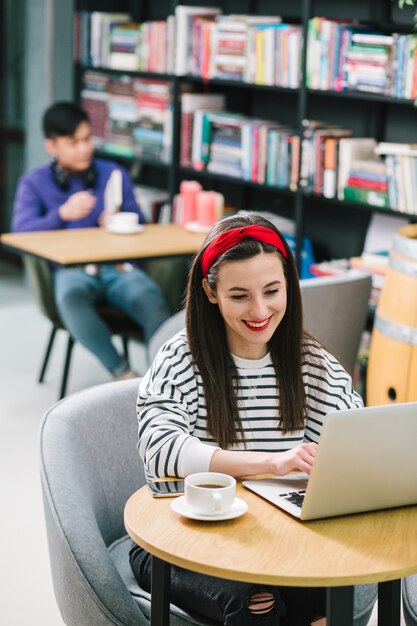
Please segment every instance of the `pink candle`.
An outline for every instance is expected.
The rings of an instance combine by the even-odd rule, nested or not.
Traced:
[[[213,191],[200,191],[196,197],[196,217],[197,221],[200,225],[209,227],[215,224],[217,220],[217,193]]]
[[[202,190],[202,186],[196,181],[182,181],[180,185],[181,211],[181,223],[185,224],[189,222],[196,221],[196,195]]]

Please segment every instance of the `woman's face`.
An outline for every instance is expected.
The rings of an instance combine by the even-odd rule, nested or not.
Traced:
[[[282,263],[278,254],[272,253],[261,253],[251,258],[227,262],[219,268],[216,293],[211,290],[205,278],[203,282],[203,287],[210,302],[218,306],[225,323],[229,350],[236,356],[249,359],[259,359],[266,355],[268,348],[267,344],[283,318],[286,310],[287,300],[286,283]]]

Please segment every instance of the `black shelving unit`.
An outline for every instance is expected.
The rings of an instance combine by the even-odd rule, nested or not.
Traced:
[[[236,81],[216,79],[206,80],[199,77],[139,72],[118,71],[95,67],[77,66],[77,97],[79,96],[81,73],[88,69],[109,74],[125,74],[170,80],[172,87],[173,118],[172,157],[170,164],[158,163],[148,159],[136,160],[134,170],[144,184],[151,179],[153,185],[156,178],[172,197],[177,193],[181,180],[194,178],[200,181],[204,188],[217,188],[241,208],[272,210],[294,219],[296,228],[296,247],[298,260],[303,236],[311,236],[319,251],[318,258],[354,256],[361,253],[369,221],[373,212],[406,217],[411,221],[417,221],[417,215],[408,215],[372,206],[346,202],[306,193],[300,187],[295,191],[232,178],[224,175],[181,167],[179,158],[181,113],[179,95],[183,86],[189,83],[202,92],[226,93],[227,110],[240,110],[246,114],[260,117],[258,110],[262,108],[262,116],[290,123],[302,133],[302,121],[308,117],[339,123],[355,129],[354,135],[373,136],[378,140],[417,142],[417,112],[410,100],[364,92],[346,92],[324,91],[307,88],[305,84],[307,46],[303,45],[301,86],[298,90],[244,83]],[[250,13],[281,15],[284,21],[294,21],[296,16],[303,29],[304,39],[306,43],[308,20],[315,15],[324,15],[329,18],[348,18],[375,25],[387,32],[413,32],[414,9],[410,7],[403,10],[398,9],[396,0],[342,0],[336,3],[332,0],[295,0],[291,7],[290,19],[286,0],[253,0],[246,2],[235,0],[220,2],[209,0],[200,5],[220,7],[224,13]],[[199,4],[195,2],[180,2],[166,0],[156,3],[145,1],[80,0],[76,5],[76,10],[128,11],[139,21],[161,19],[174,12],[177,4]],[[352,232],[346,236],[347,228]]]

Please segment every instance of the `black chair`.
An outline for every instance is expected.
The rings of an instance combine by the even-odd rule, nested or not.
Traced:
[[[37,303],[41,311],[50,321],[52,325],[41,367],[38,382],[42,383],[44,381],[55,338],[58,330],[67,330],[58,313],[54,300],[52,276],[48,263],[44,260],[25,255],[24,260],[25,269]],[[127,315],[117,308],[107,304],[103,304],[98,307],[99,312],[111,329],[112,334],[121,336],[125,358],[129,363],[128,342],[131,338],[143,343],[143,334],[134,322]],[[72,336],[68,333],[64,362],[61,378],[59,400],[65,396],[67,387],[70,364],[75,341]]]
[[[38,380],[39,384],[44,381],[49,360],[57,331],[62,330],[67,331],[57,311],[54,298],[52,275],[47,261],[24,254],[23,260],[26,272],[37,303],[41,311],[50,321],[52,326],[42,363]],[[141,263],[142,268],[160,287],[165,297],[171,312],[178,310],[181,306],[190,260],[190,256],[176,256],[153,259],[144,259]],[[103,304],[98,307],[99,312],[111,329],[113,335],[121,336],[125,358],[129,362],[128,341],[133,340],[143,343],[143,334],[132,319],[114,306]],[[63,398],[66,392],[72,353],[75,342],[68,332],[67,345],[65,355],[60,387],[59,399]],[[149,365],[149,355],[148,346],[145,345],[147,361]]]

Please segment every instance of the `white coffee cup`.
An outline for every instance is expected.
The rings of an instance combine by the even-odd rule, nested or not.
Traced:
[[[113,214],[107,215],[104,220],[105,227],[111,232],[128,232],[137,229],[139,217],[137,213],[133,212],[118,212]]]
[[[235,499],[236,489],[236,481],[233,477],[226,474],[211,472],[193,473],[185,478],[185,500],[187,505],[193,510],[202,514],[213,515],[219,515],[228,512],[231,508]]]

